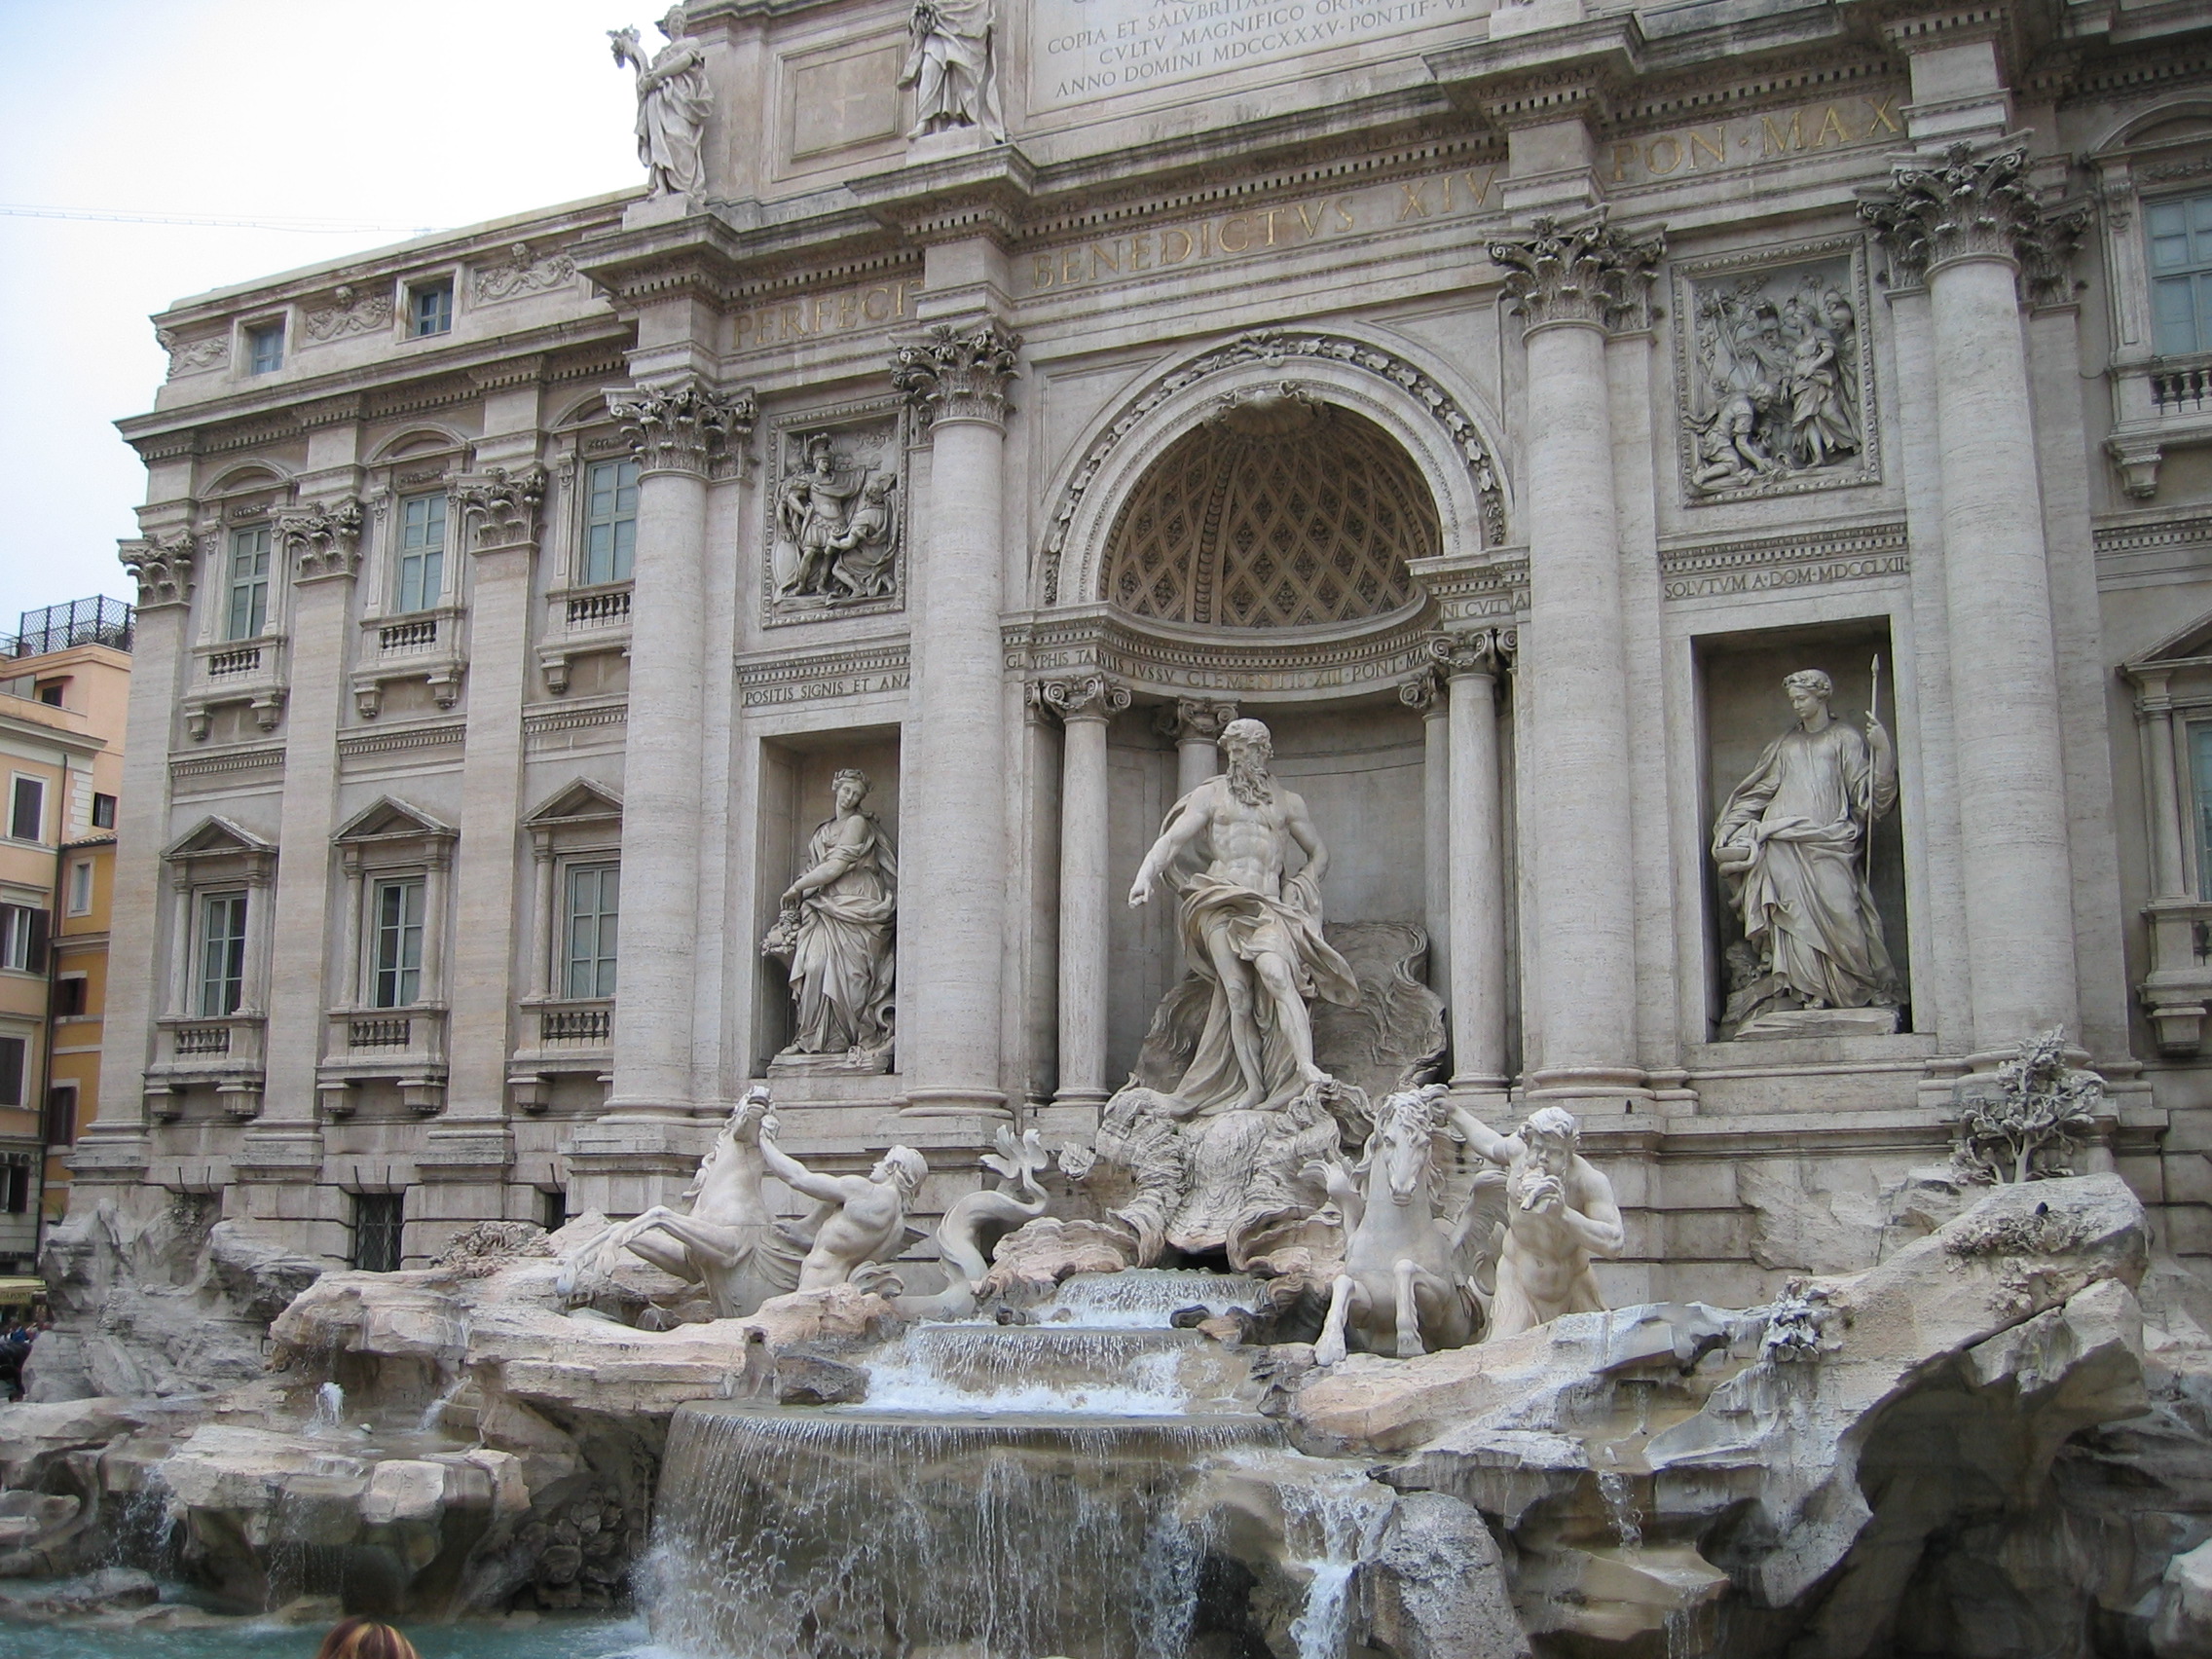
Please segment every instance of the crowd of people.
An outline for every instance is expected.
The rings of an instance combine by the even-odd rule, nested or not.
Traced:
[[[34,1306],[26,1311],[9,1309],[0,1314],[0,1399],[15,1401],[23,1398],[23,1366],[37,1336],[51,1326],[51,1319],[43,1306]]]

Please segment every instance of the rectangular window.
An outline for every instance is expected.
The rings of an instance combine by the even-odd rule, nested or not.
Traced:
[[[68,913],[72,915],[86,915],[91,913],[93,903],[93,889],[94,867],[91,860],[72,863],[68,878],[67,899]]]
[[[28,1049],[27,1039],[18,1037],[0,1037],[0,1106],[19,1107],[24,1104],[25,1074]]]
[[[56,1018],[67,1018],[80,1016],[86,1014],[89,1004],[89,977],[82,975],[73,975],[55,979],[49,1012]]]
[[[399,1271],[402,1260],[402,1233],[404,1214],[404,1194],[363,1193],[354,1197],[352,1266],[359,1271],[387,1272]]]
[[[94,829],[115,829],[117,813],[117,796],[108,793],[94,793],[92,797],[92,824]]]
[[[417,338],[450,333],[453,323],[453,285],[449,279],[409,288],[409,326],[411,335]]]
[[[594,463],[587,472],[584,583],[598,583],[631,579],[638,506],[639,462],[626,460]]]
[[[567,1223],[567,1203],[565,1188],[540,1191],[541,1208],[540,1223],[548,1234],[559,1232]]]
[[[442,493],[403,498],[401,505],[401,535],[399,555],[397,611],[412,612],[435,607],[441,598],[446,524],[446,498]]]
[[[246,331],[248,372],[254,376],[274,372],[282,368],[284,355],[284,326],[281,320],[250,327]]]
[[[232,534],[225,639],[236,641],[257,638],[265,629],[268,613],[272,531],[268,526],[243,528]]]
[[[6,1166],[6,1210],[12,1214],[23,1214],[29,1210],[32,1186],[32,1171],[27,1162],[13,1162]]]
[[[49,913],[42,908],[18,904],[0,903],[0,968],[38,974],[45,974],[49,927]]]
[[[37,700],[48,706],[59,708],[64,706],[65,680],[39,683],[36,687]]]
[[[221,1017],[236,1013],[242,1000],[247,896],[240,892],[203,895],[201,905],[201,951],[197,1000],[199,1017]]]
[[[2212,193],[2146,203],[2146,224],[2149,237],[2156,350],[2161,356],[2212,351]]]
[[[409,1007],[421,1000],[425,882],[419,877],[376,882],[373,892],[374,943],[371,1006],[382,1008]]]
[[[51,1088],[48,1092],[43,1128],[43,1140],[49,1147],[73,1145],[76,1138],[77,1123],[78,1089],[73,1084]]]
[[[15,839],[33,842],[43,840],[46,785],[41,779],[18,776],[13,780],[11,799],[9,834]]]
[[[619,866],[609,864],[570,867],[568,872],[565,928],[564,994],[570,998],[608,998],[615,993]]]

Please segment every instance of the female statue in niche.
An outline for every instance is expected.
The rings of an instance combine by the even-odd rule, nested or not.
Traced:
[[[855,1069],[881,1070],[888,1064],[892,1043],[894,948],[897,875],[895,854],[881,823],[862,806],[870,785],[863,771],[844,768],[833,777],[834,814],[815,830],[808,845],[805,868],[783,894],[780,917],[763,943],[763,952],[787,965],[794,1013],[794,1033],[784,1056],[833,1056]]]
[[[1799,723],[1769,745],[1756,767],[1731,793],[1714,831],[1712,850],[1755,959],[1756,976],[1730,999],[1736,1036],[1785,1036],[1822,1028],[1893,1030],[1898,988],[1867,876],[1864,853],[1874,821],[1892,809],[1899,793],[1892,737],[1870,711],[1862,733],[1831,718],[1832,682],[1822,670],[1805,670],[1788,676],[1784,682]],[[1853,1019],[1816,1016],[1834,1010],[1881,1010],[1889,1016]]]

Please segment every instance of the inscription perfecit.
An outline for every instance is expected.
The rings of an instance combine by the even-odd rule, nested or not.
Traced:
[[[760,305],[734,314],[731,320],[731,350],[739,352],[799,343],[828,335],[905,325],[912,317],[913,296],[923,288],[922,280],[917,277],[800,294],[790,299]]]

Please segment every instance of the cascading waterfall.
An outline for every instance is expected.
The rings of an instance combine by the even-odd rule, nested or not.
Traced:
[[[1233,1448],[1273,1442],[1275,1425],[1258,1417],[1117,1420],[1075,1413],[957,1418],[862,1411],[809,1413],[692,1403],[673,1421],[655,1530],[654,1635],[680,1651],[741,1659],[797,1659],[803,1655],[956,1654],[983,1659],[1180,1659],[1196,1606],[1205,1532],[1175,1514],[1194,1468]]]
[[[1347,1469],[1279,1487],[1283,1506],[1287,1553],[1310,1573],[1304,1609],[1289,1627],[1301,1659],[1343,1659],[1350,1634],[1352,1578],[1361,1562],[1373,1558],[1391,1511],[1390,1496],[1360,1470]]]

